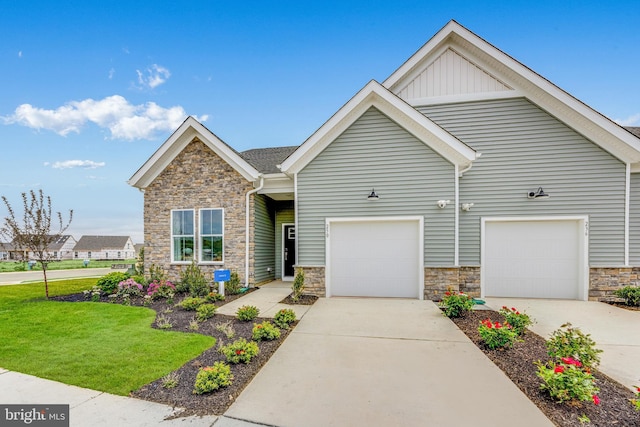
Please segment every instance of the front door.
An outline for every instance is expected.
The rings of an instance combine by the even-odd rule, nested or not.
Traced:
[[[283,277],[293,277],[295,274],[294,266],[296,262],[295,239],[295,225],[289,224],[291,225],[283,225]]]

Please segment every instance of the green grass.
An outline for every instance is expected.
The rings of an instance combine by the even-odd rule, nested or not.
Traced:
[[[78,259],[74,259],[72,260],[67,260],[51,262],[48,266],[48,270],[79,269],[84,268],[84,260]],[[109,268],[113,264],[135,264],[137,260],[133,259],[123,261],[113,260],[97,261],[99,260],[91,260],[87,268]],[[0,264],[0,272],[5,272],[24,271],[29,269],[25,264],[14,261],[2,261]],[[37,264],[31,269],[35,271],[42,271],[40,264]]]
[[[75,303],[47,301],[42,298],[43,282],[24,285],[0,286],[0,367],[65,383],[126,396],[132,391],[167,374],[181,366],[215,344],[215,339],[202,335],[151,329],[156,313],[148,308],[123,306],[115,304],[85,302]],[[75,293],[92,287],[98,279],[77,279],[49,283],[51,295]]]

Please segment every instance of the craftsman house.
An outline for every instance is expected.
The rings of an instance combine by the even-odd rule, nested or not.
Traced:
[[[247,284],[257,284],[279,278],[292,279],[295,267],[305,271],[307,289],[323,296],[369,296],[437,299],[448,286],[482,296],[596,299],[619,286],[634,283],[640,259],[640,129],[621,127],[459,24],[452,20],[383,82],[371,81],[349,100],[300,146],[259,149],[239,153],[190,116],[131,178],[128,183],[144,191],[145,265],[161,265],[176,279],[181,268],[195,260],[204,270],[234,269]]]
[[[87,259],[104,260],[123,260],[136,258],[137,254],[133,242],[129,236],[83,236],[78,241],[74,248],[74,258],[83,260]]]

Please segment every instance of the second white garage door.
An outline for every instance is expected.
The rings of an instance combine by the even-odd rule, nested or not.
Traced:
[[[336,220],[328,222],[329,232],[327,239],[327,276],[328,281],[327,296],[359,296],[421,298],[422,289],[422,258],[423,254],[422,221],[418,219],[399,219],[377,220]]]
[[[561,219],[555,220],[493,220],[484,222],[483,273],[483,292],[484,296],[539,298],[584,299],[584,270],[586,247],[584,233],[584,224],[582,220]]]

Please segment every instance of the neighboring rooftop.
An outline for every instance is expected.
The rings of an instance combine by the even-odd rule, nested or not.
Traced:
[[[82,236],[75,245],[74,250],[77,251],[99,251],[105,249],[123,249],[130,238],[129,236]]]
[[[288,146],[286,147],[278,147],[268,148],[252,149],[239,153],[242,158],[263,174],[278,173],[281,171],[275,166],[280,164],[299,147],[297,146]]]
[[[640,127],[625,127],[625,129],[626,129],[636,136],[640,138]]]

